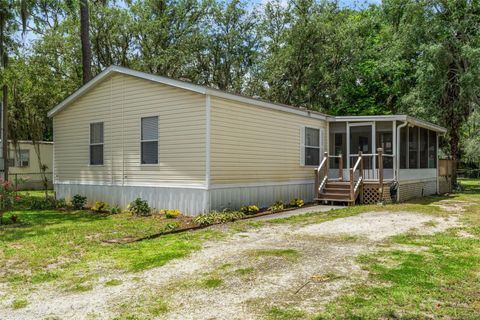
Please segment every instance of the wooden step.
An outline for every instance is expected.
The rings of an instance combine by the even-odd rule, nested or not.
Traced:
[[[353,202],[349,199],[337,199],[325,198],[321,197],[323,198],[317,198],[313,199],[316,201],[320,201],[337,202]]]
[[[333,182],[327,181],[325,188],[336,189],[349,190],[350,188],[350,183],[340,182]]]
[[[322,193],[317,196],[321,199],[326,199],[326,198],[330,199],[334,199],[342,201],[349,201],[350,199],[350,194],[346,194],[330,193]]]
[[[340,188],[334,188],[326,186],[324,189],[324,191],[325,193],[340,194],[350,195],[350,189]]]

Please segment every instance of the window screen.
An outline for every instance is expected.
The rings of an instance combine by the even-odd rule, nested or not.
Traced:
[[[104,126],[103,121],[99,123],[94,123],[90,124],[90,165],[103,165],[104,143]]]
[[[437,148],[436,141],[437,139],[436,132],[432,131],[429,131],[429,142],[428,161],[428,167],[431,168],[436,168],[437,154],[437,153],[436,146]]]
[[[420,168],[428,168],[428,130],[423,128],[420,128],[420,143],[419,147],[420,157]]]
[[[141,119],[141,164],[158,164],[158,117],[146,117]]]
[[[418,168],[418,127],[411,127],[413,128],[409,128],[409,158],[409,169]]]
[[[305,128],[305,165],[319,165],[320,155],[320,130],[313,128]]]

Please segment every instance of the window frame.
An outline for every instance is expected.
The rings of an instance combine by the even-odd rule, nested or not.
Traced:
[[[159,166],[160,162],[159,151],[159,140],[160,136],[159,131],[160,126],[159,121],[160,120],[158,114],[151,114],[153,115],[149,115],[141,116],[140,119],[140,158],[139,158],[141,167],[142,166]],[[155,163],[143,163],[143,148],[142,150],[144,141],[145,142],[157,142],[157,162]],[[157,120],[157,139],[148,139],[144,140],[143,137],[143,119],[145,119],[146,118],[156,118]]]
[[[323,131],[323,135],[325,134],[324,129],[325,131],[325,128],[309,126],[303,126],[302,129],[302,135],[303,141],[301,141],[302,145],[301,147],[302,149],[302,166],[307,167],[318,167],[321,163],[323,159],[322,149],[324,149],[324,145],[322,142],[322,129]],[[307,129],[319,130],[318,131],[318,136],[319,142],[318,146],[311,146],[306,144],[306,133]],[[306,161],[306,149],[309,148],[318,148],[319,158],[318,164],[307,164]]]
[[[16,159],[15,163],[15,167],[21,168],[25,168],[30,167],[30,150],[28,149],[19,149],[17,153],[18,158]],[[22,165],[22,152],[27,154],[28,156],[27,165]]]
[[[93,122],[89,123],[89,166],[104,166],[105,160],[105,125],[104,121],[95,121],[97,122]],[[102,124],[102,142],[100,143],[92,143],[92,125],[96,125],[94,124]],[[92,152],[91,147],[94,146],[98,146],[101,145],[102,147],[102,160],[101,164],[93,164],[92,161]]]

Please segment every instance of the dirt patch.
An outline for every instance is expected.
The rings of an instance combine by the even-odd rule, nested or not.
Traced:
[[[446,200],[442,200],[437,204],[433,204],[436,206],[448,212],[455,213],[461,213],[466,211],[465,207],[469,205],[469,203],[464,201],[456,200],[444,199]]]
[[[458,218],[454,217],[443,218],[430,216],[408,212],[368,212],[359,215],[345,218],[341,218],[319,224],[311,225],[302,228],[296,231],[297,234],[303,234],[319,236],[336,236],[340,235],[357,236],[365,237],[374,241],[378,241],[399,234],[409,232],[417,232],[421,234],[427,234],[436,232],[440,232],[448,228],[459,225]]]
[[[62,319],[87,319],[92,318],[109,319],[126,312],[137,313],[131,306],[138,304],[147,304],[149,299],[142,300],[145,295],[162,298],[169,304],[166,312],[156,316],[167,319],[252,319],[264,316],[266,311],[276,306],[301,308],[306,314],[317,312],[322,304],[331,300],[368,275],[354,262],[358,256],[378,249],[382,244],[382,240],[390,236],[412,231],[427,233],[438,232],[459,224],[456,217],[441,218],[406,212],[372,212],[298,228],[288,224],[261,227],[235,234],[227,239],[206,242],[203,249],[184,259],[176,260],[164,266],[138,273],[120,274],[107,274],[97,282],[91,291],[78,293],[60,293],[53,288],[42,287],[28,297],[29,304],[23,309],[11,310],[11,300],[4,300],[0,306],[0,319],[39,319],[47,317],[58,317]],[[109,287],[103,284],[110,279],[116,279],[119,285]],[[215,286],[204,286],[205,279],[215,279]],[[253,254],[260,252],[270,254]]]

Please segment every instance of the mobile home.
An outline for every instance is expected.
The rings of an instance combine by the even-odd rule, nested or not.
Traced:
[[[268,206],[275,202],[299,198],[309,201],[332,201],[349,203],[382,201],[390,198],[390,186],[396,183],[398,200],[438,193],[440,180],[437,172],[438,136],[445,133],[445,129],[434,124],[403,115],[356,117],[335,117],[317,112],[269,102],[172,79],[140,72],[112,65],[49,112],[54,128],[54,184],[57,197],[71,198],[75,194],[86,195],[91,203],[98,200],[124,206],[139,196],[156,208],[179,209],[185,213],[193,214],[226,208],[234,209],[246,204]]]

